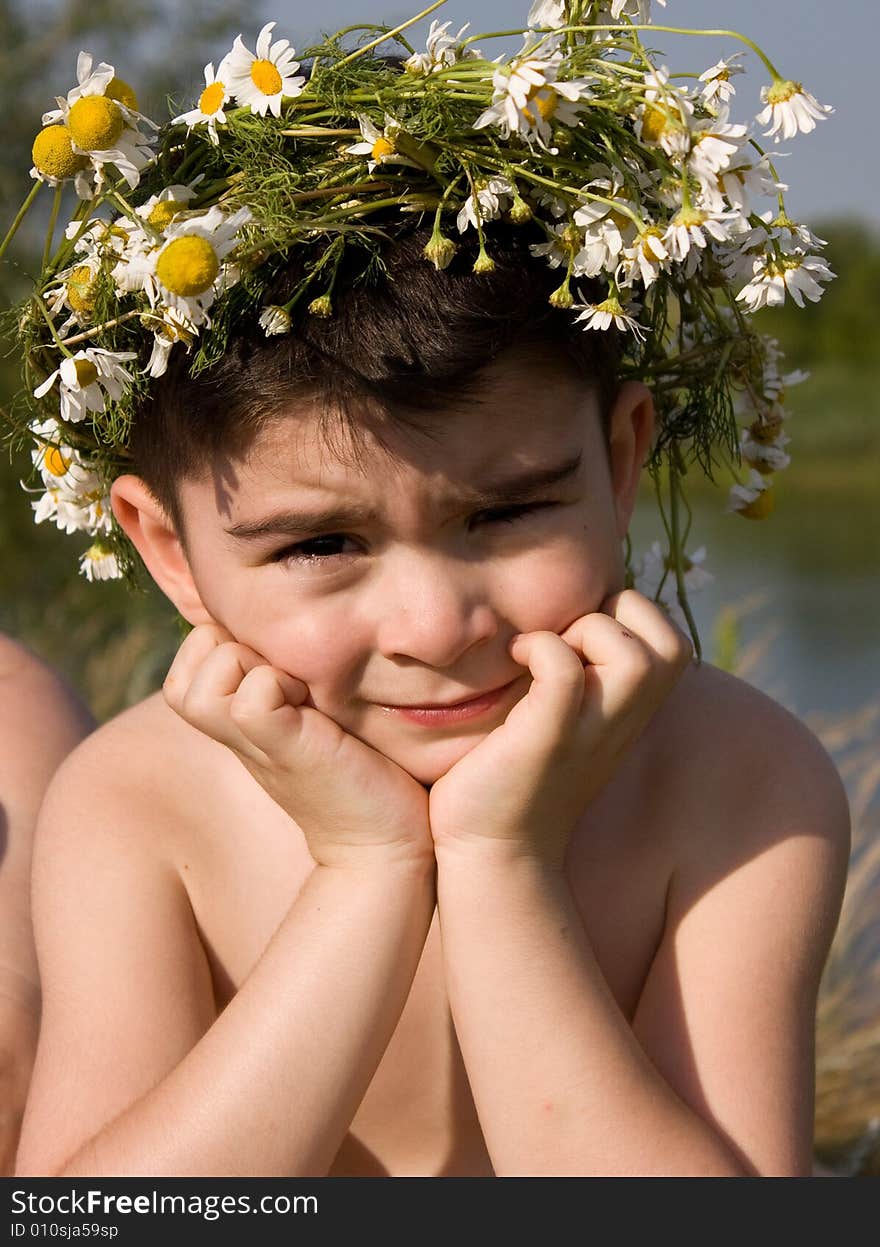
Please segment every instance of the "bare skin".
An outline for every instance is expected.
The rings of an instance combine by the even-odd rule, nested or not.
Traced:
[[[30,872],[33,836],[40,803],[53,773],[62,760],[94,726],[86,708],[60,678],[23,645],[0,634],[0,1174],[12,1175],[27,1092],[36,1049],[40,1012],[39,976],[31,926],[30,901]]]
[[[624,390],[613,417],[610,472],[566,388],[544,392],[542,422],[533,420],[534,378],[518,364],[499,376],[495,407],[478,443],[464,423],[425,458],[414,452],[386,476],[378,459],[364,482],[326,465],[289,425],[274,430],[247,461],[185,488],[192,540],[186,553],[136,477],[116,482],[113,506],[158,582],[193,624],[164,691],[103,728],[59,776],[43,816],[35,867],[35,911],[47,1009],[18,1166],[23,1174],[791,1174],[810,1172],[814,995],[840,908],[849,846],[846,801],[838,776],[817,741],[781,707],[712,668],[687,666],[675,632],[639,594],[620,594],[620,553],[651,428],[650,406],[639,387]],[[553,508],[516,530],[462,521],[466,507],[436,515],[438,485],[475,479],[517,448],[520,468],[578,445],[587,452]],[[381,527],[363,522],[345,555],[317,570],[265,529],[265,514],[312,503],[317,481],[349,501],[363,489],[386,511]],[[528,670],[508,704],[468,731],[405,728],[385,704],[423,705],[498,686]],[[573,675],[589,698],[578,709]]]

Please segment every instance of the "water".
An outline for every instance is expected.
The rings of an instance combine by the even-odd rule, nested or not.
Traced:
[[[692,597],[692,607],[706,660],[716,659],[714,627],[722,608],[755,605],[741,618],[740,637],[743,648],[763,637],[769,641],[763,658],[748,680],[801,716],[814,712],[833,714],[853,711],[880,698],[880,470],[867,484],[854,489],[846,480],[815,486],[788,484],[782,474],[777,479],[778,508],[766,521],[756,522],[725,514],[726,489],[700,495],[692,501],[693,523],[687,549],[690,554],[704,544],[708,549],[704,565],[716,579]],[[636,554],[661,537],[662,527],[652,496],[646,489],[639,499],[631,530]]]

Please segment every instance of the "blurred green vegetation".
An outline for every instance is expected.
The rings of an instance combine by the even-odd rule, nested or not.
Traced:
[[[242,14],[235,0],[195,0],[183,7],[166,0],[135,0],[123,7],[99,0],[0,0],[0,26],[5,33],[0,59],[0,235],[30,189],[30,146],[43,112],[75,81],[76,53],[83,47],[115,65],[120,75],[136,87],[143,110],[159,122],[169,115],[166,93],[175,91],[175,105],[185,106],[199,87],[201,66],[227,46],[241,27]],[[181,637],[181,624],[167,601],[151,586],[136,594],[116,583],[89,584],[77,573],[77,559],[89,539],[64,536],[52,524],[34,525],[30,505],[19,484],[31,469],[27,452],[0,456],[0,629],[18,637],[67,676],[101,721],[157,688]],[[829,243],[825,254],[838,276],[818,305],[767,310],[756,318],[761,330],[778,338],[786,351],[788,367],[809,370],[810,380],[789,393],[792,467],[779,478],[780,489],[876,490],[880,460],[880,239],[857,220],[809,224]],[[0,265],[0,312],[25,295],[41,247],[48,195]],[[18,386],[16,341],[0,342],[0,404],[6,404]],[[732,640],[721,626],[713,659],[728,666]],[[687,486],[695,492],[704,489],[701,473],[691,472]]]

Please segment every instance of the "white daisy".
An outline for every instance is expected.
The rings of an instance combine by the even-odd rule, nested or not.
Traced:
[[[771,478],[764,475],[752,468],[747,483],[734,485],[729,493],[726,513],[738,513],[749,519],[764,519],[771,513],[775,504]]]
[[[74,326],[83,327],[90,323],[95,307],[96,281],[100,266],[100,260],[92,258],[72,266],[57,275],[57,283],[48,287],[42,296],[53,319],[65,308],[72,313],[57,330],[61,336]]]
[[[98,194],[106,182],[105,165],[113,165],[133,190],[138,185],[140,173],[154,158],[151,140],[138,128],[141,121],[156,130],[156,125],[138,111],[136,97],[131,87],[116,77],[113,67],[103,62],[93,70],[91,56],[81,51],[77,66],[79,85],[64,97],[55,97],[59,108],[43,114],[44,125],[63,125],[68,132],[74,155],[86,156],[94,182],[93,193]]]
[[[636,589],[662,607],[679,626],[687,628],[686,618],[678,602],[676,577],[671,558],[664,555],[660,542],[656,540],[646,552],[634,562],[633,570]],[[688,597],[702,589],[714,580],[714,576],[704,568],[707,551],[705,545],[690,555],[683,555],[683,576],[685,591]]]
[[[671,220],[663,237],[663,241],[675,262],[682,262],[687,258],[692,249],[701,250],[706,248],[710,239],[720,242],[726,242],[730,236],[730,222],[738,218],[738,214],[732,212],[720,213],[713,213],[705,209],[683,206]]]
[[[530,253],[537,258],[546,258],[550,267],[555,268],[573,263],[573,257],[581,250],[582,232],[572,222],[562,222],[552,226],[552,236],[544,243],[530,245]]]
[[[622,284],[631,285],[637,280],[641,280],[647,290],[658,278],[661,271],[668,267],[670,260],[669,253],[664,244],[661,229],[655,225],[641,230],[636,241],[632,246],[625,249],[621,261],[621,276]]]
[[[601,23],[609,18],[616,23],[621,17],[630,18],[635,24],[647,24],[652,20],[651,13],[651,0],[610,0],[610,2],[601,6],[597,21]],[[657,0],[661,7],[665,7],[667,0]]]
[[[395,163],[417,168],[421,167],[412,159],[398,152],[396,142],[402,130],[400,123],[386,112],[384,129],[380,130],[366,114],[357,114],[362,137],[362,141],[346,148],[347,153],[360,156],[368,156],[368,169],[371,174],[378,164]]]
[[[530,55],[540,40],[530,31],[526,43],[517,57],[509,64],[501,66],[493,75],[493,103],[472,123],[475,130],[492,124],[499,127],[504,138],[509,138],[512,132],[530,142],[535,138],[545,150],[552,134],[551,121],[565,125],[576,125],[584,102],[593,93],[587,80],[557,81],[558,72],[565,56],[554,44],[559,43],[557,38],[547,45],[542,55]]]
[[[162,303],[194,326],[207,322],[207,313],[217,294],[235,282],[235,276],[223,262],[239,243],[239,231],[252,218],[248,208],[241,208],[229,215],[216,205],[203,214],[172,222],[165,231],[165,242],[142,260],[146,275],[144,287],[153,304],[156,294]]]
[[[174,118],[171,124],[184,123],[190,130],[199,125],[206,124],[209,140],[216,146],[219,142],[217,126],[226,124],[226,115],[223,107],[230,99],[230,93],[226,81],[226,62],[221,62],[219,69],[215,72],[213,62],[209,62],[204,68],[205,87],[201,93],[196,108]]]
[[[711,187],[716,185],[719,177],[730,165],[748,139],[748,129],[746,125],[728,125],[728,111],[722,108],[716,117],[698,121],[693,125],[691,148],[686,161],[687,167],[701,183]]]
[[[733,75],[745,73],[743,66],[733,63],[744,54],[738,51],[730,56],[722,59],[699,76],[699,80],[705,84],[699,94],[705,105],[711,107],[727,105],[735,94],[735,88],[731,81]]]
[[[441,69],[453,66],[462,60],[481,59],[481,53],[475,48],[461,48],[461,40],[471,23],[465,23],[454,37],[447,33],[451,24],[451,20],[441,24],[438,20],[432,20],[426,42],[427,52],[414,54],[404,61],[403,67],[406,72],[414,76],[427,76]]]
[[[135,209],[135,213],[144,220],[155,230],[162,232],[179,214],[187,209],[187,205],[198,193],[196,188],[204,175],[200,175],[192,185],[175,184],[164,189],[159,193],[150,197],[146,202]]]
[[[137,357],[135,352],[112,352],[98,348],[86,348],[67,358],[33,393],[35,398],[43,397],[59,381],[61,415],[63,420],[73,423],[83,420],[89,411],[101,412],[105,410],[105,392],[114,401],[120,399],[126,384],[132,377],[122,364]]]
[[[575,323],[584,322],[584,330],[606,330],[612,327],[625,332],[630,330],[639,341],[644,341],[645,331],[630,313],[637,310],[635,306],[625,309],[616,296],[612,294],[602,302],[597,304],[586,302],[572,304],[572,310],[581,312],[575,319]]]
[[[765,155],[753,164],[747,153],[741,150],[726,168],[720,172],[714,189],[705,182],[701,188],[701,196],[706,205],[717,212],[723,209],[725,199],[731,208],[746,216],[752,211],[752,198],[776,195],[787,190],[789,186],[776,180],[769,167],[769,157]]]
[[[693,105],[688,98],[685,88],[675,88],[670,84],[668,68],[662,67],[644,74],[644,102],[639,105],[635,117],[636,136],[644,143],[659,146],[669,157],[685,157],[689,151],[691,144],[691,121],[694,111]]]
[[[818,122],[834,112],[832,107],[820,104],[810,93],[805,91],[800,83],[779,79],[769,86],[762,86],[761,97],[767,106],[757,117],[758,124],[771,126],[764,135],[773,136],[777,144],[782,137],[787,140],[799,133],[810,133]]]
[[[756,429],[752,426],[740,430],[740,448],[742,459],[764,476],[782,470],[790,465],[790,457],[783,448],[792,440],[781,429],[777,431],[772,440],[765,440],[754,435]]]
[[[275,305],[266,305],[259,316],[259,324],[267,336],[283,335],[289,332],[291,328],[291,315],[283,306]]]
[[[470,225],[476,228],[485,223],[497,219],[508,206],[507,199],[515,196],[515,188],[509,179],[501,176],[489,178],[484,184],[476,183],[474,193],[466,200],[457,217],[458,232],[464,233]]]
[[[91,582],[96,580],[119,579],[122,575],[116,555],[107,547],[97,541],[83,554],[80,560],[80,572]]]
[[[73,180],[77,196],[83,201],[93,199],[93,176],[87,157],[75,150],[72,138],[66,126],[59,124],[51,124],[44,127],[35,137],[32,147],[32,158],[34,163],[30,170],[30,176],[55,188],[68,180]]]
[[[592,199],[574,212],[574,222],[584,230],[582,248],[575,260],[574,271],[578,276],[595,276],[604,271],[613,269],[624,248],[632,244],[638,232],[638,224],[629,213],[639,214],[637,205],[621,195],[622,185],[618,177],[613,176],[594,178],[581,190],[587,194],[600,195],[602,199],[614,201],[610,203]]]
[[[537,29],[559,28],[567,23],[566,5],[563,0],[535,0],[528,13],[527,24],[530,28]]]
[[[750,313],[767,306],[778,306],[783,304],[787,292],[799,307],[804,307],[804,297],[813,302],[818,302],[824,292],[820,282],[832,280],[835,275],[822,258],[801,253],[787,254],[779,253],[754,259],[752,280],[737,294],[737,300],[745,303]]]
[[[172,348],[178,342],[184,343],[188,352],[198,335],[198,328],[188,317],[179,314],[169,307],[163,307],[160,315],[154,317],[158,324],[154,326],[154,345],[145,371],[146,375],[155,378],[164,374],[167,370],[168,362]],[[150,323],[154,320],[151,316]]]
[[[250,107],[251,111],[264,117],[269,110],[276,117],[280,117],[282,99],[294,98],[302,93],[305,77],[297,74],[300,65],[295,59],[295,52],[287,39],[271,43],[271,33],[277,22],[266,23],[258,35],[255,55],[245,46],[241,35],[236,37],[232,50],[224,60],[227,88],[238,104]]]

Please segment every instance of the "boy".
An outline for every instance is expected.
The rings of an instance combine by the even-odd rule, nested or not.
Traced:
[[[141,205],[152,231],[122,217],[78,289],[117,286],[100,330],[133,334],[162,321],[131,424],[89,416],[86,378],[122,393],[126,338],[67,359],[34,392],[60,385],[72,445],[92,418],[103,451],[124,432],[124,468],[111,483],[114,520],[192,629],[159,693],[104,726],[63,766],[43,806],[34,867],[35,920],[46,1007],[17,1170],[24,1175],[797,1175],[811,1172],[814,1000],[841,903],[849,848],[848,807],[840,779],[815,737],[767,697],[692,657],[691,645],[658,605],[626,585],[622,544],[656,426],[651,391],[620,369],[619,334],[635,324],[619,302],[617,255],[636,211],[613,180],[593,180],[576,196],[591,209],[546,232],[524,229],[530,209],[512,180],[474,181],[477,160],[498,161],[497,139],[477,151],[481,127],[517,123],[526,140],[508,149],[508,176],[546,184],[566,138],[575,182],[592,175],[573,125],[592,85],[573,75],[596,52],[591,33],[572,39],[566,83],[556,41],[532,46],[526,88],[459,129],[453,113],[491,99],[480,61],[467,94],[451,79],[447,130],[423,142],[409,84],[398,102],[413,132],[377,109],[351,145],[325,60],[304,89],[286,40],[272,45],[265,27],[253,57],[239,40],[182,124],[218,129],[227,90],[252,112],[301,103],[265,134],[269,189],[283,138],[337,145],[290,175],[289,213],[333,193],[326,216],[296,227],[332,240],[319,260],[294,246],[263,286],[264,314],[236,324],[200,370],[172,343],[208,334],[207,309],[239,276],[224,269],[241,217],[210,198],[260,186],[257,123],[220,132],[220,153],[246,151],[242,176],[212,177],[205,192],[180,185]],[[34,159],[88,180],[86,149],[62,145],[123,115],[108,81],[85,79],[67,117],[74,138],[47,134]],[[652,171],[670,164],[656,149],[675,103],[683,131],[694,116],[656,83],[614,141],[649,144]],[[678,333],[681,369],[707,412],[723,372],[689,324]],[[714,307],[697,283],[719,278],[687,258],[691,234],[675,238],[685,282],[681,313]],[[638,261],[660,329],[670,257],[660,244]],[[382,244],[367,281],[345,238],[350,220]],[[476,188],[460,209],[458,249],[438,232],[459,183]],[[671,191],[651,174],[625,188],[663,210]],[[420,73],[463,72],[438,36]],[[572,273],[590,296],[588,333],[570,318]],[[616,275],[590,281],[595,247],[609,252]],[[447,139],[464,151],[458,177],[436,146]],[[136,181],[136,114],[129,107],[128,161]],[[84,490],[80,512],[95,531],[104,519]],[[321,281],[308,316],[295,307],[305,285]],[[56,298],[76,313],[72,274]],[[426,200],[413,167],[436,179]],[[433,231],[420,222],[429,198],[437,213]],[[185,148],[172,134],[167,174]],[[384,108],[402,86],[382,78]],[[271,242],[241,254],[272,258]]]
[[[0,1102],[0,1174],[12,1175],[28,1087],[36,1049],[40,1012],[40,990],[30,911],[30,871],[34,830],[40,803],[55,768],[95,725],[84,705],[49,667],[13,638],[0,633],[0,833],[2,837],[2,863],[0,869],[0,1053],[2,1057],[2,1098]]]

